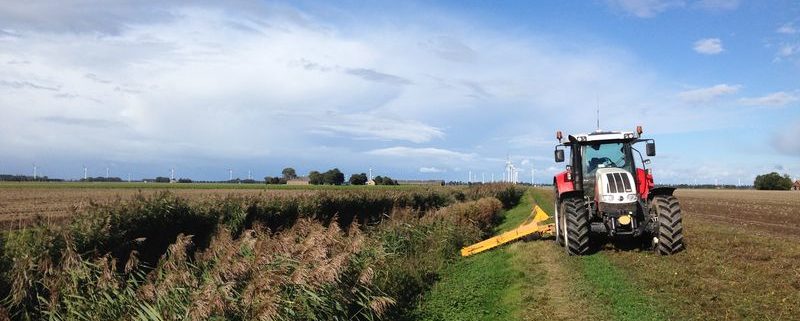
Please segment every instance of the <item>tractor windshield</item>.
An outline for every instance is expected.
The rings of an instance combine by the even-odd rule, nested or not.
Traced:
[[[583,168],[587,178],[594,176],[594,172],[599,168],[621,168],[632,172],[632,168],[628,152],[626,152],[626,144],[622,143],[599,143],[597,144],[589,144],[583,146]]]

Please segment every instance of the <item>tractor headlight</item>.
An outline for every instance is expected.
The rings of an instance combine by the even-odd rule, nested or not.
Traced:
[[[637,194],[628,194],[627,196],[627,200],[630,201],[636,201],[637,199]]]
[[[612,195],[603,195],[602,198],[604,202],[613,202],[614,198],[614,196]]]

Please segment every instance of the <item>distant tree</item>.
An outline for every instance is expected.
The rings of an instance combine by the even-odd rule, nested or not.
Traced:
[[[241,181],[241,183],[246,184],[255,184],[256,182],[255,180],[251,179],[245,179]]]
[[[161,176],[155,178],[155,180],[156,183],[169,183],[170,181],[170,179],[166,177],[159,177]]]
[[[349,179],[349,183],[352,185],[364,185],[367,183],[368,179],[366,173],[362,173],[358,174],[352,174],[350,178]]]
[[[273,185],[282,184],[286,184],[286,180],[280,177],[271,177],[267,176],[269,177],[265,177],[265,183],[268,184]]]
[[[793,183],[791,178],[787,175],[782,176],[776,172],[770,172],[772,173],[757,176],[754,182],[755,188],[759,190],[787,190],[791,189]]]
[[[179,180],[178,178],[178,183],[192,183],[193,181],[191,179],[187,178],[180,178]]]
[[[333,185],[341,185],[343,184],[345,179],[343,173],[337,168],[335,168],[325,172],[323,175],[323,182],[324,184]]]
[[[387,176],[377,176],[373,178],[375,185],[398,185],[397,181]]]
[[[324,184],[324,180],[323,176],[320,172],[316,171],[311,171],[308,176],[309,180],[309,184],[316,185],[320,185]]]
[[[287,180],[289,180],[297,178],[296,172],[294,168],[289,167],[282,169],[282,174],[284,179]]]

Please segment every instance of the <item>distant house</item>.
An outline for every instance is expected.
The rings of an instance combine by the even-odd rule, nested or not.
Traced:
[[[368,185],[372,186],[376,185],[375,181],[371,179],[369,179],[366,183],[366,185]]]
[[[309,185],[309,178],[307,177],[299,177],[292,179],[286,181],[287,185]]]
[[[800,180],[798,180],[793,183],[793,185],[792,190],[796,190],[800,191]]]

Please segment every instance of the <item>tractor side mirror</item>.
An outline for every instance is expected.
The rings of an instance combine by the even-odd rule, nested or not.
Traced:
[[[565,158],[563,149],[556,149],[555,152],[555,162],[559,163],[564,161]]]
[[[653,142],[648,142],[646,145],[646,155],[650,157],[656,156],[656,150],[655,143]]]

